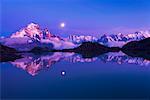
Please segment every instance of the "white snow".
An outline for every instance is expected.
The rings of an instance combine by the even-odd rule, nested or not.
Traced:
[[[12,34],[10,37],[11,38],[0,38],[0,43],[11,46],[15,45],[16,48],[17,44],[20,48],[21,43],[24,48],[26,48],[27,45],[33,44],[34,40],[36,41],[40,41],[38,42],[46,44],[51,44],[55,47],[52,49],[65,49],[72,48],[76,47],[83,42],[90,42],[88,41],[94,42],[98,42],[104,45],[110,46],[117,46],[121,47],[122,46],[128,42],[137,40],[141,40],[141,39],[150,37],[150,31],[142,31],[129,34],[124,34],[120,33],[116,34],[104,35],[101,37],[86,36],[81,35],[81,36],[72,35],[67,38],[62,38],[58,36],[56,36],[52,34],[47,30],[49,29],[41,29],[39,25],[34,23],[30,23],[24,28],[23,28],[17,32]],[[125,39],[127,40],[124,40]]]
[[[27,45],[27,42],[29,46],[31,42],[32,44],[32,39],[39,41],[40,43],[49,44],[53,44],[54,48],[52,49],[64,49],[73,48],[77,46],[78,45],[76,45],[73,43],[65,39],[61,38],[57,36],[52,35],[48,30],[42,30],[38,24],[31,23],[27,25],[28,26],[11,35],[10,39],[6,42],[6,45],[13,45],[14,43],[17,44],[26,43]],[[43,35],[45,31],[46,35],[46,36]],[[21,40],[19,39],[22,38]],[[20,41],[22,42],[19,42]]]

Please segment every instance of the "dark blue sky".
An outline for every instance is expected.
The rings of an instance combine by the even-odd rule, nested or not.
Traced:
[[[59,29],[59,23],[64,22],[66,23],[65,31],[70,31],[69,33],[63,33],[69,35],[70,33],[71,32],[82,32],[88,35],[87,33],[90,33],[94,35],[100,33],[106,33],[121,32],[125,33],[128,32],[132,32],[143,29],[150,29],[150,0],[2,0],[2,12],[1,16],[2,18],[1,22],[2,24],[1,28],[2,27],[1,31],[2,35],[8,35],[12,33],[25,26],[31,22],[35,22],[41,25],[43,27],[41,28],[47,27],[50,29],[55,30]]]

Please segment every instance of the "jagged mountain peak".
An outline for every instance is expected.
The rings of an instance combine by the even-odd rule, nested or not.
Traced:
[[[150,31],[138,31],[138,32],[127,34],[117,33],[119,34],[110,34],[108,35],[104,34],[99,37],[87,36],[81,36],[83,37],[79,36],[74,36],[74,35],[69,37],[69,40],[73,42],[74,43],[81,44],[83,42],[89,42],[87,41],[94,42],[98,42],[105,45],[110,46],[121,46],[128,42],[138,40],[140,40],[150,37]]]
[[[29,50],[35,47],[35,46],[50,47],[51,47],[52,44],[52,47],[51,49],[57,49],[72,48],[77,46],[74,43],[70,42],[65,39],[55,35],[51,34],[51,33],[47,28],[43,29],[40,26],[40,25],[33,23],[31,23],[29,24],[25,27],[21,29],[15,33],[13,33],[10,37],[10,38],[1,39],[1,41],[0,42],[6,45],[11,47],[16,48],[19,50]],[[22,46],[23,45],[25,46]]]
[[[58,36],[56,36],[52,34],[51,33],[47,28],[43,29],[40,27],[41,26],[37,24],[32,22],[32,23],[29,24],[25,27],[21,29],[15,33],[14,33],[9,37],[14,38],[19,38],[28,37],[39,41],[43,39],[57,38],[59,41],[59,39],[62,40],[64,40]]]
[[[68,38],[64,38],[51,34],[51,33],[47,28],[43,29],[41,28],[39,24],[35,23],[32,22],[25,27],[21,29],[15,33],[13,33],[10,37],[10,38],[7,43],[11,45],[13,43],[18,43],[15,41],[19,41],[19,43],[23,43],[21,41],[28,43],[33,43],[35,41],[39,41],[37,42],[49,44],[52,43],[54,46],[54,48],[58,48],[75,47],[78,45],[83,43],[84,42],[97,42],[106,46],[112,47],[113,46],[117,46],[121,47],[128,42],[137,40],[141,40],[150,37],[150,30],[142,31],[134,32],[136,33],[124,34],[120,33],[116,34],[117,33],[111,34],[104,34],[99,37],[95,37],[90,35],[85,36],[83,35],[76,36],[78,35],[73,35],[71,34]],[[24,38],[24,39],[19,39],[20,38]],[[25,39],[26,38],[27,36],[27,39]],[[16,38],[18,39],[14,39],[15,38]],[[3,40],[5,39],[0,39]]]
[[[14,33],[10,36],[11,38],[22,37],[29,36],[30,37],[34,37],[35,33],[36,34],[40,35],[41,34],[41,30],[39,25],[32,22],[32,23],[29,24],[25,27],[21,29],[15,33]]]

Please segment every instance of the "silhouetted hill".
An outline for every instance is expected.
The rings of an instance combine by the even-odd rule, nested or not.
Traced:
[[[30,52],[36,54],[42,54],[46,52],[49,52],[51,50],[49,48],[45,47],[34,47],[33,49],[28,52]]]
[[[142,57],[146,59],[149,59],[150,61],[150,38],[145,38],[147,39],[144,39],[140,41],[133,41],[128,43],[122,47],[122,51],[128,55],[134,57]]]
[[[8,61],[12,61],[17,59],[20,58],[22,57],[16,53],[19,52],[13,48],[8,47],[1,44],[0,45],[0,62]]]
[[[111,52],[116,52],[120,51],[120,48],[116,47],[111,47],[111,48],[100,44],[96,42],[95,43],[91,42],[83,42],[79,47],[72,49],[67,49],[59,50],[55,50],[53,51],[64,52],[73,52],[81,54],[81,55],[85,58],[95,57],[100,55],[104,53]]]

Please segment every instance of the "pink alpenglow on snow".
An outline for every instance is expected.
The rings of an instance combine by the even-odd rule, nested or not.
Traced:
[[[28,24],[25,28],[23,28],[15,33],[13,33],[10,37],[10,39],[6,39],[4,40],[3,38],[5,45],[13,47],[12,46],[14,47],[14,44],[16,49],[17,47],[16,48],[17,44],[28,45],[32,45],[30,44],[34,43],[34,41],[37,41],[42,44],[47,44],[47,45],[51,44],[53,45],[53,49],[64,49],[73,48],[77,46],[77,45],[72,42],[71,42],[66,39],[62,38],[58,36],[56,36],[50,33],[47,28],[45,29],[41,29],[39,25],[34,23],[32,23]],[[35,45],[37,46],[36,43]],[[31,47],[35,47],[33,46],[32,46]],[[27,50],[29,49],[28,47]],[[31,49],[33,48],[29,48]]]
[[[33,48],[37,46],[39,46],[39,42],[41,47],[42,46],[42,44],[46,44],[49,48],[52,44],[54,46],[50,49],[59,49],[59,50],[63,49],[67,49],[74,48],[78,46],[84,42],[97,42],[104,45],[112,47],[112,46],[116,46],[121,47],[128,42],[137,40],[141,40],[150,37],[150,32],[149,30],[136,32],[135,33],[125,34],[120,33],[116,34],[101,34],[101,36],[99,37],[89,36],[91,35],[86,36],[80,35],[81,36],[72,35],[72,34],[67,38],[63,38],[52,34],[47,28],[43,29],[37,24],[33,23],[30,23],[25,27],[21,29],[15,33],[14,33],[9,37],[11,38],[1,38],[0,41],[3,44],[7,46],[15,48],[19,50],[27,51],[32,49]],[[38,41],[38,45],[37,43]]]

